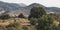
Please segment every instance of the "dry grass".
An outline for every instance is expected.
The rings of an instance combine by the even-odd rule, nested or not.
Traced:
[[[14,22],[14,19],[12,18],[5,20],[0,20],[0,26],[5,26],[9,25],[9,24]],[[16,21],[24,25],[26,24],[27,26],[29,23],[28,19],[19,18],[15,18]]]

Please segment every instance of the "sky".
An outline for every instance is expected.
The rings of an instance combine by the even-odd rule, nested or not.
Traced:
[[[0,0],[1,1],[12,3],[23,3],[27,5],[29,5],[33,3],[38,3],[43,5],[47,7],[60,7],[60,0]]]

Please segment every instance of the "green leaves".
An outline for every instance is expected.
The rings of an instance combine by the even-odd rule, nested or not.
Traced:
[[[11,17],[7,14],[4,14],[0,16],[0,19],[4,20],[5,19],[9,19]]]
[[[30,12],[29,18],[33,17],[34,18],[38,18],[47,13],[45,11],[42,7],[33,7]]]
[[[43,15],[40,19],[39,17],[38,23],[38,27],[37,25],[38,30],[53,30],[51,29],[55,27],[53,21],[54,23],[54,18],[51,16],[47,15]]]
[[[37,18],[31,18],[30,21],[31,25],[36,25],[36,24],[38,20]]]
[[[22,13],[20,14],[19,14],[18,18],[25,18],[25,17]]]

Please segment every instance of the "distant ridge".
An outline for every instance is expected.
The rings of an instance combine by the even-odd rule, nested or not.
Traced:
[[[45,6],[38,3],[34,3],[28,6],[22,3],[21,4],[11,3],[7,3],[0,1],[0,10],[0,14],[3,14],[1,13],[2,11],[4,15],[6,13],[7,13],[11,15],[11,16],[14,15],[20,15],[18,14],[22,13],[26,16],[28,16],[30,13],[31,8],[36,7],[40,7],[44,8],[46,12],[56,12],[54,13],[60,14],[60,8],[56,7],[45,7]]]

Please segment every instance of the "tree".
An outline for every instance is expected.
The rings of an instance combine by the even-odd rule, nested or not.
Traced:
[[[45,15],[40,18],[38,20],[37,30],[53,30],[54,27],[55,29],[55,24],[52,22],[54,22],[54,18],[48,15]]]
[[[0,16],[0,19],[4,20],[5,19],[9,19],[11,17],[7,14],[4,14]]]
[[[22,13],[17,16],[20,18],[25,18],[25,17]]]
[[[28,18],[34,17],[32,18],[38,18],[47,13],[45,11],[42,7],[33,7],[30,12],[30,14]]]
[[[36,24],[38,20],[35,18],[31,18],[30,21],[31,25],[36,25]]]

